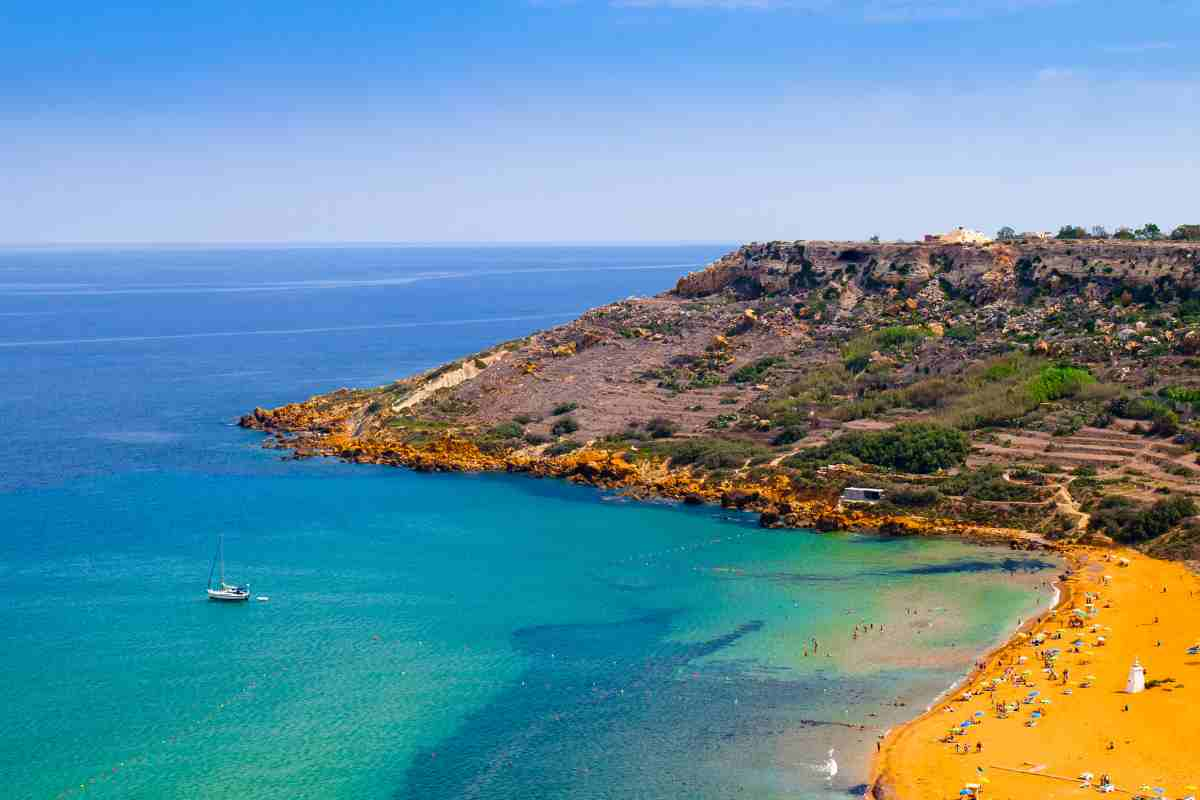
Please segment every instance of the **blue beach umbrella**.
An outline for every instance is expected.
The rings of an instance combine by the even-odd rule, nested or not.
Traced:
[[[973,794],[973,791],[965,788],[959,791],[960,796],[967,796]]]
[[[960,727],[967,727],[971,725],[971,724],[970,720],[965,720],[960,723]]]
[[[986,714],[982,711],[976,711],[974,715],[977,718],[986,716],[984,715]]]

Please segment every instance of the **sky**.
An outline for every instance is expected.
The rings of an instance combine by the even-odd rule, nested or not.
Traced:
[[[748,241],[831,238],[912,238],[953,227],[1055,229],[1062,225],[1200,223],[1200,0],[499,0],[468,3],[373,0],[180,3],[64,0],[52,3],[11,3],[0,12],[0,243]]]

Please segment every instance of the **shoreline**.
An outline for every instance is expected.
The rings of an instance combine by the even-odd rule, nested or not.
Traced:
[[[869,800],[900,800],[901,796],[895,794],[892,788],[894,768],[890,760],[896,749],[896,739],[904,737],[921,722],[928,719],[951,703],[957,692],[968,691],[982,681],[990,670],[1003,660],[1004,656],[1022,643],[1022,634],[1034,628],[1048,617],[1057,614],[1075,598],[1073,589],[1065,591],[1061,574],[1053,583],[1055,594],[1051,603],[1039,611],[1035,617],[1024,619],[999,643],[982,653],[969,672],[953,682],[933,699],[918,716],[882,732],[879,748],[871,760],[865,797]],[[1066,561],[1065,568],[1074,571],[1074,555],[1068,551],[1063,554]]]
[[[343,425],[314,429],[303,403],[271,411],[260,409],[239,419],[238,426],[268,435],[263,448],[291,451],[290,459],[335,458],[348,463],[382,465],[424,472],[508,472],[543,478],[557,478],[606,490],[619,490],[638,500],[658,498],[690,505],[711,505],[758,514],[760,527],[860,532],[897,536],[950,536],[982,545],[1006,545],[1012,549],[1058,551],[1060,546],[1024,529],[972,523],[952,518],[905,513],[872,513],[869,506],[845,505],[838,499],[794,488],[786,476],[777,474],[757,481],[736,474],[717,483],[686,468],[671,468],[666,461],[627,461],[623,450],[603,450],[587,446],[558,457],[511,452],[501,456],[485,454],[470,441],[448,435],[420,447],[395,442],[353,436]],[[834,465],[830,470],[847,469]]]
[[[1195,640],[1187,634],[1200,581],[1182,565],[1156,560],[1126,549],[1103,550],[1081,546],[1064,551],[1070,568],[1053,606],[1022,623],[1005,642],[982,658],[966,677],[938,698],[920,715],[885,732],[872,760],[866,797],[876,800],[922,800],[926,798],[957,797],[965,785],[987,778],[979,797],[1083,797],[1076,774],[1111,775],[1119,791],[1130,792],[1144,785],[1169,787],[1167,796],[1183,796],[1200,776],[1200,724],[1193,715],[1178,716],[1163,709],[1191,708],[1187,684],[1200,676],[1200,661],[1178,655]],[[1102,623],[1108,641],[1078,655],[1065,651],[1055,666],[1079,675],[1076,664],[1087,665],[1086,681],[1031,678],[1045,705],[1020,702],[1016,714],[1038,713],[1034,726],[992,715],[996,694],[1008,699],[1021,693],[993,681],[996,674],[1026,663],[1036,666],[1031,635],[1049,631],[1056,619],[1064,625],[1091,593],[1099,593],[1095,616],[1068,637],[1093,638],[1091,625]],[[967,748],[986,741],[986,752],[961,753],[943,738],[947,724],[966,716],[980,723],[971,726]],[[1148,671],[1164,682],[1134,696],[1124,692],[1124,676],[1134,658],[1140,658]],[[1067,778],[1050,787],[1047,778]],[[1171,719],[1172,726],[1156,724],[1159,719]]]

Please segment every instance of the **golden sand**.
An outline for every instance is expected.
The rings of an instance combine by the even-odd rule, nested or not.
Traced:
[[[1024,626],[1021,633],[993,655],[959,688],[917,719],[889,733],[872,767],[875,800],[955,800],[968,784],[979,784],[981,800],[1019,800],[1094,797],[1102,775],[1109,775],[1116,788],[1113,797],[1157,796],[1152,789],[1162,787],[1166,798],[1200,797],[1200,657],[1186,650],[1200,640],[1200,580],[1180,564],[1150,559],[1134,552],[1079,549],[1070,554],[1074,574],[1062,584],[1062,598],[1056,608]],[[1147,682],[1172,680],[1131,695],[1125,692],[1127,677],[1136,657],[1145,668]],[[1038,652],[1051,648],[1063,651],[1052,663],[1057,676],[1051,679]],[[995,705],[1004,702],[1019,702],[1019,709],[1000,719]],[[1084,788],[1079,775],[1093,774],[1092,788]],[[952,728],[965,731],[950,741],[943,741]],[[1090,614],[1085,595],[1098,594]],[[1083,628],[1067,627],[1073,617],[1085,623]],[[959,723],[969,719],[980,721],[961,730]],[[1085,642],[1077,654],[1072,642],[1080,639]],[[1048,637],[1040,645],[1035,642],[1039,633]],[[1061,639],[1052,638],[1058,629],[1065,629]],[[1024,700],[1033,691],[1040,693],[1028,703]],[[1031,727],[1035,710],[1042,714]]]

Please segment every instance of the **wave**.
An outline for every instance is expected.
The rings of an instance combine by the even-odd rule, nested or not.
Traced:
[[[403,322],[288,329],[268,329],[237,331],[222,331],[134,336],[115,336],[68,339],[53,339],[0,342],[0,348],[37,347],[88,344],[131,343],[175,340],[250,336],[297,335],[393,329],[400,329],[494,323],[548,319],[564,319],[576,317],[582,312],[577,310],[544,314],[413,322]]]
[[[19,296],[85,296],[238,293],[296,291],[403,286],[425,281],[452,280],[511,275],[569,273],[608,271],[635,271],[688,269],[700,267],[702,263],[675,264],[631,265],[606,267],[554,267],[504,270],[450,271],[438,271],[414,273],[406,275],[356,279],[323,279],[284,281],[226,286],[196,283],[187,283],[168,285],[145,285],[107,288],[91,284],[39,284],[0,283],[0,295]]]

